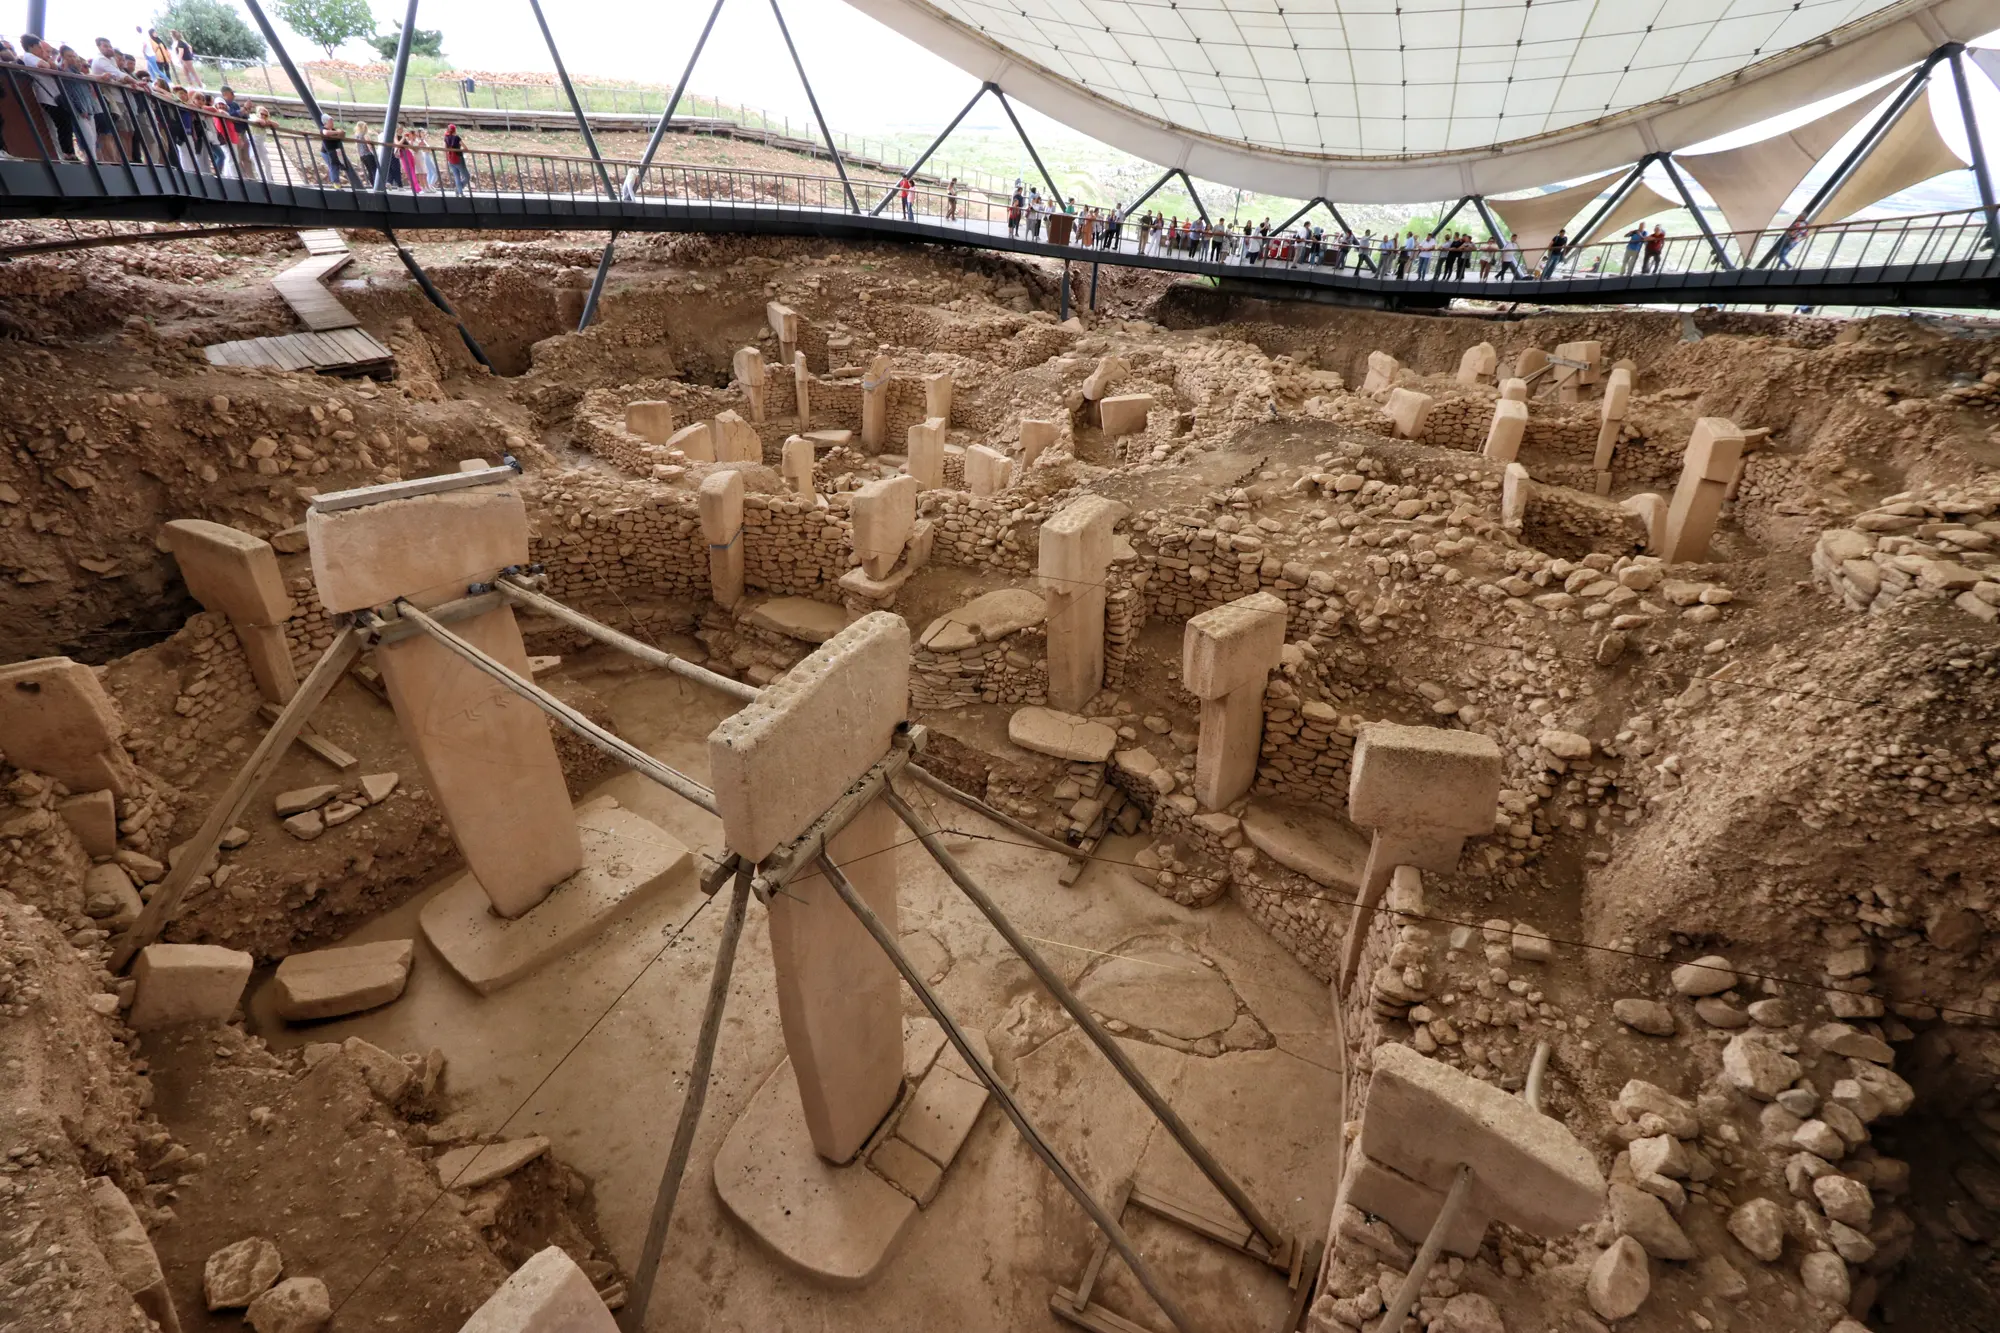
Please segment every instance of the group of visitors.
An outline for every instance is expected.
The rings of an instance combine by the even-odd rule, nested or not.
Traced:
[[[446,187],[437,156],[424,128],[400,129],[392,145],[365,122],[356,123],[351,136],[340,128],[332,116],[323,118],[320,154],[330,183],[338,187],[344,182],[354,189],[373,188],[379,180],[386,188],[407,189],[416,194]],[[454,193],[465,193],[473,182],[466,160],[466,146],[456,124],[450,124],[444,135],[445,163]],[[345,150],[350,141],[356,146],[361,169],[357,173]]]

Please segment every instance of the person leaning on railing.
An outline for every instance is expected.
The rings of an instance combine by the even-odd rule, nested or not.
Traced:
[[[321,134],[321,156],[326,165],[330,183],[338,188],[344,174],[351,188],[360,189],[360,182],[344,150],[345,134],[330,115],[323,118]],[[365,161],[370,155],[363,139],[361,149]]]

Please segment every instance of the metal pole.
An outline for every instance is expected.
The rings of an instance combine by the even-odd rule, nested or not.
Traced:
[[[308,83],[294,64],[258,0],[243,0],[265,40],[269,44],[309,115],[316,132],[323,124],[324,117]],[[40,7],[44,0],[31,0],[31,9]]]
[[[983,83],[971,99],[911,166],[899,174],[899,179],[912,178],[968,113],[993,85]],[[892,186],[870,212],[871,217],[877,215],[897,196],[899,186]]]
[[[407,68],[418,9],[418,0],[408,0],[405,20],[400,31],[385,121],[381,132],[382,144],[373,188],[378,192],[386,192],[390,161],[395,151],[395,138],[407,75]]]
[[[1070,291],[1070,262],[1065,258],[1060,281],[1059,312],[1059,321],[1066,321],[1069,317]]]
[[[1719,266],[1725,270],[1732,270],[1734,267],[1718,237],[1714,233],[1703,212],[1697,204],[1670,154],[1662,154],[1660,160],[1667,174],[1674,184],[1684,204],[1691,213],[1712,251]]]
[[[705,1101],[736,951],[743,927],[752,876],[752,866],[739,860],[729,907],[722,930],[687,1087],[667,1162],[664,1168],[626,1309],[621,1312],[619,1323],[626,1333],[638,1333],[643,1328],[669,1227]]]
[[[1961,45],[1953,48],[1949,57],[1959,106],[1964,122],[1972,164],[1980,194],[1990,244],[2000,254],[2000,206],[1996,206],[1995,192],[1977,120],[1971,100]]]
[[[1123,216],[1128,216],[1177,174],[1177,169],[1170,168],[1144,192],[1122,210]]]
[[[994,83],[989,83],[984,86],[991,89],[1002,106],[1008,118],[1058,205],[1067,212],[1069,207],[1026,133],[1004,92]]]
[[[1491,236],[1501,244],[1499,271],[1504,272],[1512,263],[1507,257],[1507,247],[1511,239],[1508,234],[1504,233],[1499,223],[1488,208],[1483,195],[1475,195],[1470,198]],[[1520,269],[1515,266],[1516,275],[1520,277]]]
[[[778,0],[770,0],[779,29],[805,90],[811,108],[841,181],[850,212],[860,213],[859,204],[847,175],[843,161],[830,132],[785,21]],[[789,133],[789,123],[787,118],[787,133]]]
[[[539,0],[528,0],[550,53],[563,91],[570,104],[583,141],[596,167],[607,196],[615,199],[617,194],[600,153],[583,107],[579,100],[546,20]]]
[[[384,227],[383,232],[396,251],[400,260],[432,305],[454,320],[461,338],[471,355],[481,364],[492,370],[491,362],[463,320],[421,267],[413,254],[404,247],[392,229]]]
[[[1180,1333],[1193,1333],[1193,1327],[1170,1294],[1161,1286],[1116,1219],[1110,1216],[1042,1138],[1012,1095],[944,1007],[921,973],[909,962],[895,938],[831,859],[822,855],[819,864],[830,885],[877,942],[943,1030],[963,1060],[973,1070],[1029,1146],[1101,1230],[1144,1289],[1152,1297]]]
[[[1439,220],[1435,228],[1429,235],[1429,239],[1435,239],[1469,200],[1471,196],[1462,196]]]
[[[1027,839],[1038,847],[1076,860],[1087,861],[1091,859],[1089,853],[1053,838],[976,797],[950,784],[916,764],[909,764],[905,771],[921,783]]]
[[[890,788],[881,798],[917,837],[936,862],[976,906],[1096,1046],[1191,1159],[1276,1254],[1285,1242],[1281,1234],[1261,1213],[1247,1195],[1193,1133],[1068,986],[949,851],[935,832],[924,826],[915,811]]]
[[[581,313],[577,331],[580,333],[587,329],[594,320],[603,289],[614,258],[615,246],[619,233],[615,228],[610,234],[604,247]]]
[[[26,31],[38,35],[46,35],[46,0],[28,0]]]
[[[1206,222],[1210,219],[1191,179],[1184,169],[1178,172],[1188,192],[1190,199],[1202,220]]]
[[[511,577],[503,577],[495,581],[503,595],[518,604],[562,622],[596,640],[642,660],[746,702],[754,701],[760,693],[757,687],[731,679],[619,632],[573,610],[561,602],[523,586]]]
[[[669,124],[685,92],[695,66],[703,50],[725,0],[716,0],[712,8],[672,97],[655,128],[637,169],[637,177],[641,180],[661,145]]]
[[[1096,307],[1098,278],[1099,274],[1099,262],[1093,261],[1091,267],[1091,274],[1088,303],[1089,309],[1095,312]]]
[[[1274,228],[1277,232],[1281,232],[1308,214],[1312,208],[1323,201],[1318,197],[1310,200]]]
[[[1629,174],[1614,188],[1611,194],[1578,230],[1572,248],[1579,247],[1601,221],[1639,182],[1645,169],[1654,160],[1655,154],[1648,154],[1640,159]]]

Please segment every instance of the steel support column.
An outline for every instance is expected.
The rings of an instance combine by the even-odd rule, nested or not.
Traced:
[[[577,332],[584,332],[593,322],[609,270],[614,260],[615,246],[620,233],[614,228],[608,237],[600,257],[600,261],[587,294],[584,306],[580,314]]]
[[[1661,154],[1649,153],[1640,159],[1631,171],[1613,190],[1611,194],[1577,231],[1571,246],[1580,246],[1585,238],[1589,237],[1597,226],[1640,181],[1646,168]]]
[[[381,131],[382,144],[373,188],[378,192],[386,192],[390,164],[395,150],[395,138],[407,76],[407,68],[418,11],[418,0],[408,0],[405,19],[399,36],[385,121]]]
[[[599,175],[607,197],[616,199],[617,193],[597,145],[587,117],[578,97],[547,22],[539,0],[528,0],[535,18],[552,58],[563,92],[570,105],[581,136]]]
[[[264,38],[271,48],[310,117],[316,133],[323,126],[324,116],[309,86],[287,52],[258,0],[243,0]]]
[[[1008,118],[1058,205],[1067,212],[1070,206],[1064,199],[1020,122],[1009,100],[997,84],[989,83],[984,86],[991,89],[1003,108]]]
[[[1964,64],[1963,49],[1961,44],[1951,51],[1949,57],[1959,106],[1964,122],[1972,164],[1986,221],[1989,241],[1996,253],[2000,255],[2000,206],[1996,206],[1995,190],[1972,102]]]
[[[1686,208],[1690,212],[1712,251],[1718,266],[1726,271],[1735,268],[1720,240],[1713,231],[1702,210],[1694,199],[1677,166],[1670,154],[1661,154],[1660,160],[1668,176],[1675,186]]]
[[[1523,276],[1520,267],[1507,257],[1508,249],[1512,239],[1508,233],[1503,232],[1502,227],[1488,208],[1483,195],[1472,195],[1471,201],[1493,238],[1500,243],[1500,259],[1497,271],[1504,272],[1512,266],[1517,277]]]
[[[1429,235],[1429,239],[1434,239],[1442,233],[1444,229],[1472,197],[1468,195],[1462,197],[1441,217],[1433,230]]]
[[[492,363],[463,320],[422,268],[412,253],[405,248],[393,230],[384,227],[384,234],[396,251],[400,260],[432,305],[454,321],[462,340],[470,354],[481,364],[492,370]]]
[[[1286,229],[1306,216],[1312,208],[1325,202],[1322,198],[1317,196],[1307,202],[1274,228],[1274,232],[1282,232]]]
[[[1193,182],[1184,169],[1179,169],[1178,173],[1199,215],[1204,222],[1210,222],[1211,220],[1204,207]]]
[[[771,0],[772,10],[785,44],[801,80],[810,106],[841,182],[850,212],[859,213],[860,208],[840,154],[834,142],[783,16],[778,0]]]
[[[1170,168],[1158,179],[1130,204],[1125,206],[1122,212],[1124,216],[1128,216],[1177,174],[1178,169]]]
[[[671,120],[684,96],[694,68],[704,48],[725,0],[715,0],[681,77],[668,104],[654,130],[633,177],[633,187],[636,195],[641,189],[644,175],[660,147]]]
[[[973,96],[909,168],[900,173],[897,184],[893,185],[870,211],[870,216],[877,216],[897,196],[902,179],[913,179],[917,173],[982,97],[996,86],[989,83],[983,83]]]

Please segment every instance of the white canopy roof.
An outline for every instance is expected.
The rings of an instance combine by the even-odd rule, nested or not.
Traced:
[[[1980,36],[2000,19],[1992,0],[1569,0],[849,0],[850,4],[1048,115],[1126,151],[1219,183],[1303,199],[1321,194],[1340,202],[1402,202],[1531,188],[1711,138],[1912,65],[1945,41]]]

